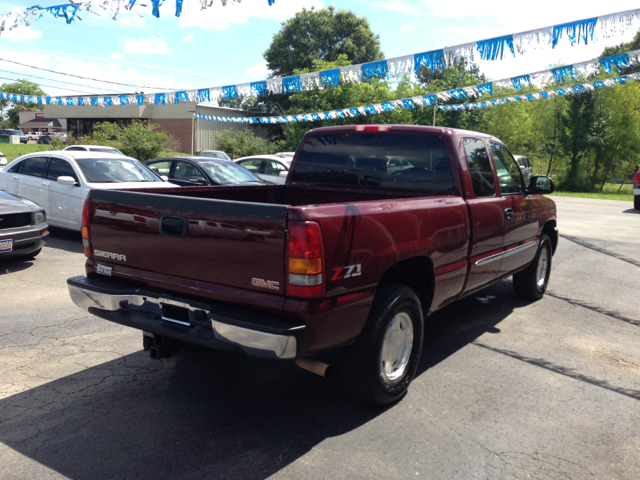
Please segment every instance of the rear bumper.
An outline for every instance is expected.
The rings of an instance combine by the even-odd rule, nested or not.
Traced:
[[[79,276],[67,280],[71,298],[77,306],[103,319],[144,331],[219,350],[241,353],[254,357],[273,359],[295,359],[305,355],[307,344],[307,330],[305,326],[293,326],[273,316],[233,306],[207,303],[135,288],[128,284],[108,279]]]

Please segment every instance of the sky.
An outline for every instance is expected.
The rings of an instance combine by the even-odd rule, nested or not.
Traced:
[[[39,83],[50,96],[127,93],[142,91],[148,93],[231,85],[264,79],[269,74],[263,54],[285,20],[304,8],[320,8],[332,5],[367,18],[374,33],[378,35],[386,59],[607,14],[639,8],[637,0],[618,0],[611,2],[544,0],[529,2],[497,0],[342,0],[335,2],[324,0],[276,0],[272,7],[267,0],[243,0],[240,4],[229,0],[226,7],[218,0],[212,0],[212,6],[200,11],[200,1],[184,0],[182,17],[175,17],[175,0],[167,0],[160,10],[161,18],[151,17],[151,6],[141,9],[142,15],[122,11],[114,22],[109,16],[99,17],[83,11],[81,19],[69,25],[62,19],[49,16],[31,20],[31,26],[2,32],[0,36],[0,84],[23,78]],[[534,72],[553,64],[570,64],[597,58],[605,47],[630,40],[632,36],[597,40],[591,44],[534,52],[509,60],[479,63],[481,70],[493,80]],[[11,63],[7,60],[70,74],[130,85],[121,86],[55,74]],[[34,2],[0,0],[0,13],[7,13],[16,7],[33,6]],[[39,4],[44,7],[63,4],[62,0],[41,0]]]

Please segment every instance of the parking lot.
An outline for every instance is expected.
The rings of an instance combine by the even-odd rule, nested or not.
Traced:
[[[0,265],[0,478],[150,478],[159,479],[224,478],[278,478],[583,479],[640,479],[640,213],[628,202],[555,197],[561,236],[546,297],[535,303],[522,302],[514,295],[508,279],[452,305],[430,317],[421,365],[407,396],[394,406],[377,410],[347,397],[337,378],[322,379],[286,362],[270,362],[197,350],[186,351],[168,360],[154,361],[142,349],[142,333],[91,316],[71,303],[65,279],[85,272],[80,235],[55,229],[43,252],[35,261],[8,260]]]

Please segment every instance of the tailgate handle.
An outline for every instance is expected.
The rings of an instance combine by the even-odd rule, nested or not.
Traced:
[[[160,233],[170,236],[179,237],[186,237],[188,233],[188,220],[182,217],[162,216],[160,220]]]

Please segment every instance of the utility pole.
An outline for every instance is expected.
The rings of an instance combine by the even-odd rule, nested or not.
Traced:
[[[437,105],[434,105],[433,116],[433,126],[437,125],[436,124],[436,119]]]
[[[194,111],[189,111],[187,112],[192,113],[192,123],[191,142],[191,156],[195,155],[194,154],[195,134],[195,116],[196,112]]]

